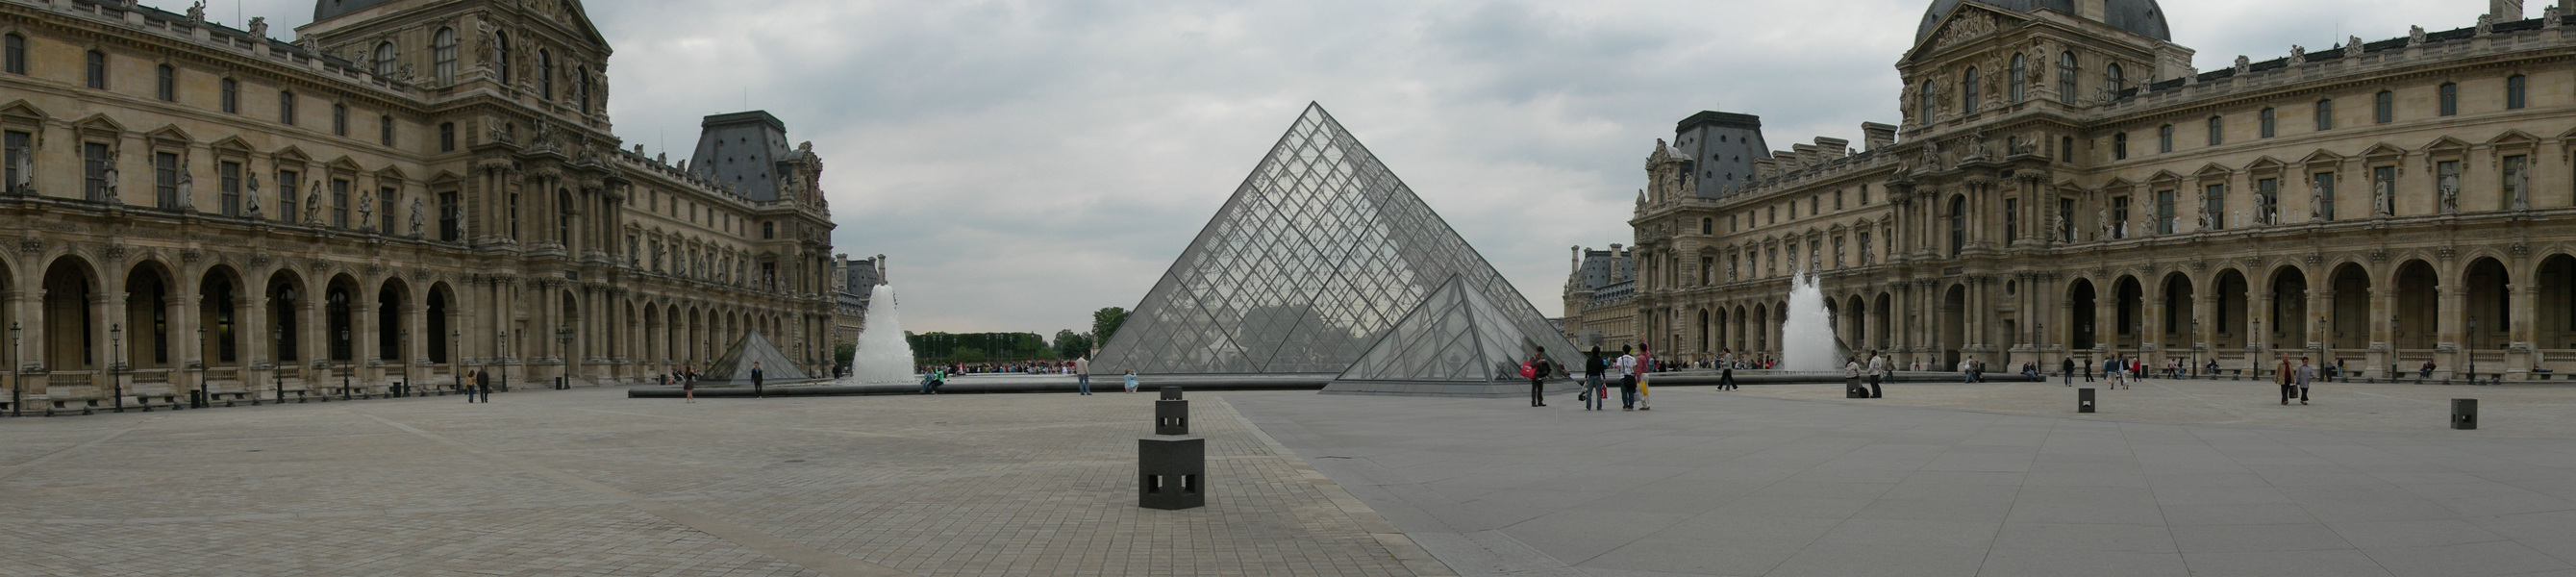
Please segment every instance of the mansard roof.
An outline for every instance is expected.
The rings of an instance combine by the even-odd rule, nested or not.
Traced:
[[[2170,42],[2172,38],[2162,10],[2155,0],[2105,0],[2103,21],[2112,27],[2158,40]],[[2074,0],[1935,0],[1927,10],[1918,28],[1915,44],[1921,44],[1944,18],[1964,2],[1971,1],[1998,9],[2027,12],[2046,8],[2072,16],[2078,15]]]

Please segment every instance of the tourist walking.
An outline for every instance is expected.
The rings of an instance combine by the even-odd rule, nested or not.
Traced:
[[[1650,343],[1640,342],[1638,346],[1638,354],[1641,371],[1637,378],[1636,409],[1642,411],[1651,410],[1650,400],[1651,394],[1651,387],[1650,382],[1652,373],[1661,367],[1661,361],[1654,358],[1651,353]]]
[[[1872,351],[1868,367],[1870,382],[1871,398],[1883,398],[1882,382],[1892,381],[1892,363],[1879,351]]]
[[[469,404],[476,402],[477,390],[488,390],[489,374],[487,369],[478,369],[475,373],[474,380],[474,384],[468,387],[464,392]]]
[[[490,401],[490,395],[493,389],[487,374],[487,376],[479,377],[477,386],[481,398],[481,402],[488,404]],[[471,392],[468,396],[472,396]]]
[[[1975,377],[1973,372],[1974,364],[1974,359],[1962,359],[1957,366],[1957,370],[1962,374],[1963,383],[1975,383]]]
[[[1594,346],[1589,351],[1584,362],[1584,372],[1583,391],[1579,396],[1586,410],[1602,410],[1606,403],[1603,376],[1607,369],[1607,362],[1602,357],[1602,352],[1598,346]]]
[[[1621,382],[1623,411],[1633,411],[1635,407],[1638,380],[1636,374],[1638,359],[1632,354],[1629,346],[1623,345],[1621,349],[1622,355],[1616,359],[1614,365]]]
[[[694,379],[683,376],[675,376],[674,379],[679,381],[683,388],[686,403],[694,403]]]
[[[1089,378],[1090,374],[1090,363],[1087,356],[1082,356],[1073,361],[1073,370],[1077,377],[1078,393],[1083,396],[1091,395]]]
[[[763,381],[764,373],[759,362],[755,361],[750,371],[750,375],[755,392],[755,398],[765,398],[763,391]]]
[[[2071,387],[2077,367],[2073,357],[2065,357],[2061,363],[2061,370],[2064,380],[2064,386]]]
[[[1733,373],[1736,363],[1730,358],[1721,361],[1719,389],[1727,391],[1735,390],[1738,388]]]
[[[2124,370],[2126,363],[2117,356],[2113,356],[2105,361],[2103,367],[2103,376],[2106,384],[2105,389],[2117,389],[2122,388],[2124,381]]]
[[[2308,392],[2311,384],[2316,380],[2317,374],[2316,368],[2308,363],[2310,358],[2303,356],[2298,367],[2295,382],[2298,389],[2300,404],[2309,405]]]
[[[1530,399],[1532,407],[1546,407],[1543,398],[1543,382],[1553,369],[1552,365],[1545,355],[1546,351],[1543,347],[1538,347],[1525,363],[1523,376],[1530,379]]]
[[[2292,400],[2299,397],[2298,385],[2293,370],[2285,355],[2277,355],[2276,383],[2281,387],[2281,399],[2280,404],[2286,405]]]

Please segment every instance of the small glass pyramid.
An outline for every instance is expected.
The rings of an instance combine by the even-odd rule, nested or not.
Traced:
[[[1388,332],[1445,284],[1456,284],[1460,302],[1485,302],[1497,346],[1508,347],[1515,377],[1518,359],[1536,345],[1562,356],[1573,349],[1532,306],[1449,226],[1318,105],[1310,104],[1131,314],[1094,360],[1097,370],[1154,374],[1343,374],[1372,349],[1387,350],[1386,365],[1423,364],[1449,348],[1389,344]],[[1485,371],[1452,371],[1432,380],[1487,380]]]

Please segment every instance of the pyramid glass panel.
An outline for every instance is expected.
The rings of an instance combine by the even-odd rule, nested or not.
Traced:
[[[1129,316],[1137,330],[1119,330],[1094,361],[1108,367],[1171,374],[1352,374],[1364,354],[1386,367],[1362,372],[1396,380],[1489,380],[1508,362],[1516,378],[1518,358],[1534,346],[1564,352],[1572,349],[1517,290],[1320,106],[1310,105]],[[1435,311],[1405,332],[1394,329],[1422,311]]]

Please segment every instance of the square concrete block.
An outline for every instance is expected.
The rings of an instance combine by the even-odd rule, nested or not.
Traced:
[[[1139,440],[1139,476],[1140,507],[1174,510],[1204,506],[1205,497],[1204,438],[1185,437],[1181,438],[1145,438]]]
[[[1156,400],[1155,411],[1155,435],[1188,435],[1188,400],[1167,399]]]

